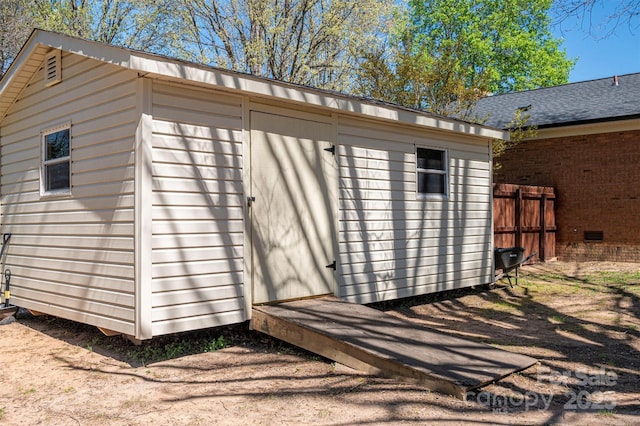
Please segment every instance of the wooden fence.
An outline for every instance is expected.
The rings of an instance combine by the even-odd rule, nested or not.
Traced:
[[[496,248],[520,246],[525,248],[525,257],[533,253],[537,253],[530,262],[551,260],[556,257],[555,193],[553,188],[504,184],[494,184],[494,199],[493,203],[494,225],[494,244]]]

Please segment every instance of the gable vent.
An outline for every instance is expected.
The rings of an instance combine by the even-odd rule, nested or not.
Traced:
[[[47,87],[61,82],[61,54],[59,50],[55,50],[47,55],[45,59],[44,68],[44,82]]]

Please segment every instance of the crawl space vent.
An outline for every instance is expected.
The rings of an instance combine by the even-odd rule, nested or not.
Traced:
[[[584,234],[584,240],[587,241],[603,241],[604,239],[604,235],[603,231],[585,231]]]
[[[61,80],[61,54],[59,50],[55,50],[47,55],[45,59],[44,68],[44,78],[45,86],[51,86],[60,82]]]

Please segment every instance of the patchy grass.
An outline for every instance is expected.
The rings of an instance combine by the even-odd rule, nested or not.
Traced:
[[[606,291],[611,293],[626,294],[635,298],[640,298],[640,272],[601,272],[601,273],[589,275],[585,278],[593,285],[598,287],[600,291]]]
[[[492,308],[498,311],[516,314],[518,312],[521,310],[520,304],[516,303],[506,300],[495,300],[491,305]]]
[[[193,339],[176,336],[175,340],[164,343],[159,343],[152,341],[147,344],[143,344],[130,350],[126,354],[128,359],[134,363],[144,365],[152,362],[156,362],[191,354],[210,352],[226,348],[228,344],[224,336],[221,335],[216,337],[208,336],[204,336]]]
[[[21,391],[22,394],[26,396],[29,395],[33,394],[37,391],[36,390],[35,388],[22,388]]]
[[[615,415],[615,411],[613,410],[600,410],[598,413],[599,416],[606,417],[612,417]]]
[[[593,274],[586,275],[585,279],[590,282],[608,285],[636,285],[640,284],[640,271],[636,272],[605,271]]]
[[[550,322],[553,324],[563,324],[566,322],[566,318],[564,316],[558,315],[552,315],[548,317],[549,322]]]
[[[95,327],[89,325],[50,316],[39,317],[37,321],[28,316],[22,320],[33,321],[35,328],[44,328],[57,331],[51,332],[51,336],[65,341],[75,346],[78,350],[83,349],[113,358],[134,367],[145,366],[152,363],[194,354],[212,352],[232,346],[260,347],[278,353],[310,356],[308,352],[284,342],[258,332],[250,330],[247,322],[234,325],[159,336],[136,345],[126,338],[119,336],[106,336],[98,331]]]
[[[88,351],[93,352],[93,347],[100,342],[100,338],[96,336],[97,337],[94,337],[87,343],[85,347]]]
[[[149,406],[149,401],[145,398],[147,397],[140,395],[123,400],[120,404],[120,408],[123,410],[129,410],[145,408]]]
[[[533,272],[525,273],[520,280],[520,285],[526,288],[529,294],[535,294],[540,297],[551,297],[560,295],[565,296],[576,296],[580,295],[589,296],[602,293],[625,293],[635,297],[640,297],[640,272],[614,272],[604,271],[601,272],[585,274],[584,276],[576,276],[564,275],[556,273],[541,273]]]

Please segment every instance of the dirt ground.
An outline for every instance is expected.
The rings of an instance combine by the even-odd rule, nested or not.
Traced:
[[[368,376],[248,330],[246,325],[215,330],[228,340],[227,348],[143,364],[133,354],[142,352],[120,337],[105,338],[94,328],[50,317],[26,317],[0,327],[0,424],[18,425],[53,424],[171,425],[248,424],[280,425],[299,424],[335,425],[416,424],[640,424],[640,264],[591,263],[576,264],[556,262],[525,267],[518,286],[500,285],[493,289],[479,288],[376,305],[375,307],[420,324],[537,358],[541,363],[474,392],[466,402],[394,380]]]

